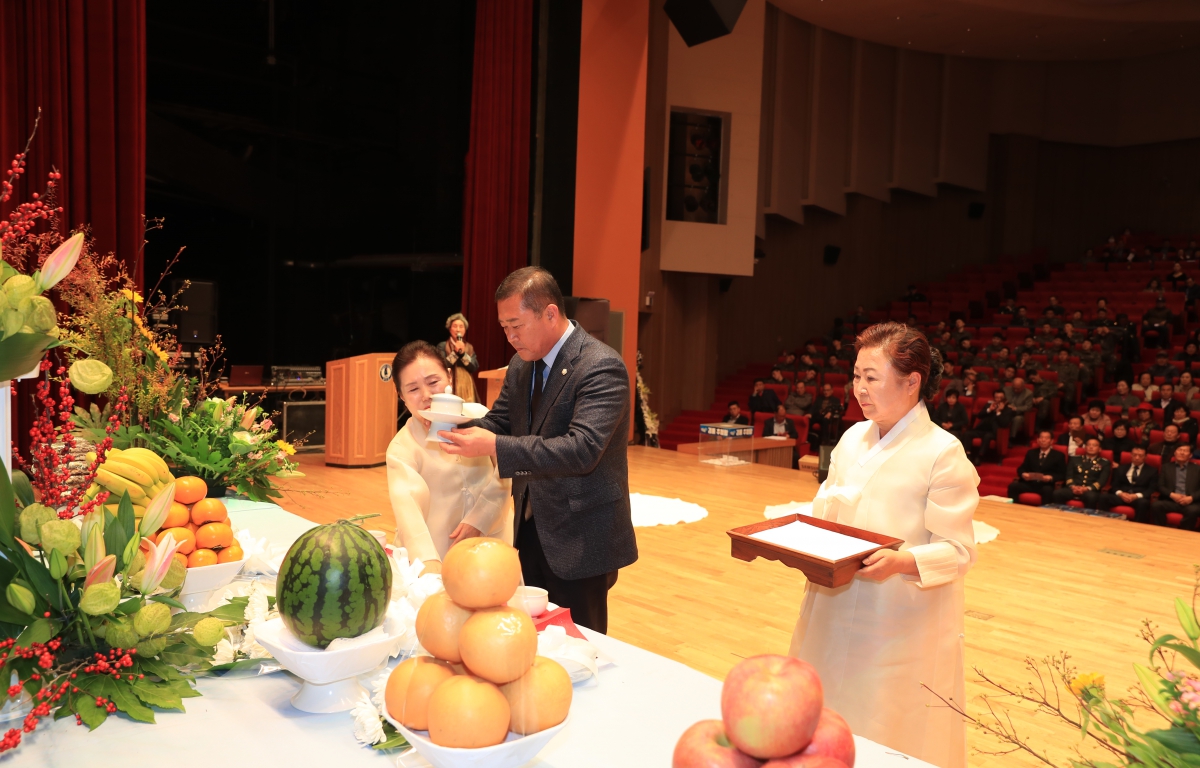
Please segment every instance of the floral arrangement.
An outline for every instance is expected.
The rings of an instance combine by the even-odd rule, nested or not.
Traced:
[[[240,400],[234,396],[227,399],[209,398],[190,408],[187,399],[181,401],[179,409],[154,421],[150,440],[154,448],[169,461],[212,484],[235,487],[238,492],[255,501],[266,501],[282,496],[271,484],[271,477],[299,475],[297,464],[290,459],[296,448],[286,441],[275,439],[277,431],[272,420],[262,407],[248,402],[245,396]]]
[[[650,406],[650,390],[644,382],[641,372],[642,360],[642,354],[639,349],[637,357],[636,389],[639,409],[645,428],[644,440],[646,445],[653,447],[659,447],[658,433],[659,429],[659,420],[657,415]]]
[[[1057,765],[1044,751],[1039,751],[1022,736],[1006,713],[998,712],[992,699],[1004,699],[1032,706],[1035,711],[1048,714],[1080,733],[1083,739],[1108,759],[1098,760],[1080,754],[1068,763],[1075,768],[1108,768],[1112,766],[1148,766],[1152,768],[1178,768],[1182,766],[1200,766],[1200,622],[1197,618],[1196,601],[1200,593],[1200,566],[1190,605],[1177,597],[1173,606],[1184,635],[1160,634],[1149,620],[1144,620],[1140,635],[1149,644],[1148,663],[1133,665],[1139,684],[1127,697],[1112,696],[1106,687],[1103,674],[1077,672],[1066,653],[1038,660],[1026,658],[1026,667],[1034,677],[1034,683],[1014,686],[994,679],[976,669],[982,680],[1000,693],[983,697],[987,715],[981,719],[969,716],[960,705],[933,692],[941,701],[1004,746],[1003,751],[985,754],[1007,755],[1020,752],[1046,765]],[[1134,722],[1137,714],[1154,719],[1157,727],[1147,728]]]

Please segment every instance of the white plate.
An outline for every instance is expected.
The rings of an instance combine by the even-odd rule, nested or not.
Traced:
[[[475,420],[475,417],[464,415],[456,415],[428,410],[417,411],[420,417],[433,423],[452,424],[457,426],[470,421]]]
[[[489,747],[474,749],[442,747],[435,744],[429,740],[427,731],[411,731],[389,716],[385,705],[383,715],[409,742],[418,753],[436,768],[518,768],[530,762],[559,731],[563,729],[569,720],[569,716],[562,724],[523,737],[510,731],[505,742]]]
[[[244,557],[242,560],[187,569],[181,592],[181,600],[188,610],[197,610],[207,602],[211,593],[228,585],[239,574],[246,562]]]

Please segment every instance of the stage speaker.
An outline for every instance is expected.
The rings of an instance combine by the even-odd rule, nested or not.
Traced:
[[[827,479],[831,462],[832,452],[835,446],[822,444],[819,448],[818,473],[818,480],[821,484]]]
[[[178,311],[175,320],[178,341],[182,343],[211,344],[215,341],[218,330],[218,291],[216,282],[206,281],[190,281],[189,287],[180,295],[178,303],[187,309]],[[183,286],[184,280],[173,281],[173,292],[178,292]]]
[[[667,0],[664,4],[664,10],[687,45],[691,47],[731,33],[745,5],[746,0]]]
[[[823,258],[824,265],[832,265],[836,264],[840,255],[841,248],[839,246],[831,245],[827,245],[824,247]]]
[[[974,220],[982,219],[984,215],[986,206],[984,202],[971,202],[968,206],[968,218]]]
[[[282,407],[282,431],[283,439],[289,442],[302,438],[306,440],[304,447],[308,449],[325,448],[326,401],[286,401]]]

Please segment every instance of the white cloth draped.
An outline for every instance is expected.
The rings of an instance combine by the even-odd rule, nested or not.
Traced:
[[[501,479],[490,457],[467,458],[445,454],[436,442],[426,443],[427,430],[418,416],[412,416],[391,442],[385,455],[390,499],[396,520],[397,532],[396,545],[405,547],[410,558],[441,561],[451,544],[450,535],[461,521],[480,530],[485,535],[512,542],[511,481]]]
[[[823,680],[826,704],[842,714],[855,733],[943,768],[961,768],[967,764],[964,721],[920,687],[923,683],[962,706],[965,696],[963,670],[964,576],[976,557],[972,520],[978,501],[978,476],[958,440],[930,421],[924,405],[920,403],[880,441],[878,426],[867,420],[848,429],[833,451],[829,474],[813,502],[813,516],[904,539],[903,550],[913,553],[920,576],[894,576],[881,583],[859,577],[835,590],[808,583],[790,653],[814,665]]]

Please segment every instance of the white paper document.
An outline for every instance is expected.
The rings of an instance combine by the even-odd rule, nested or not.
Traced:
[[[752,534],[751,538],[786,547],[807,554],[833,561],[863,553],[878,548],[878,544],[821,528],[803,522],[795,521],[786,525]]]

